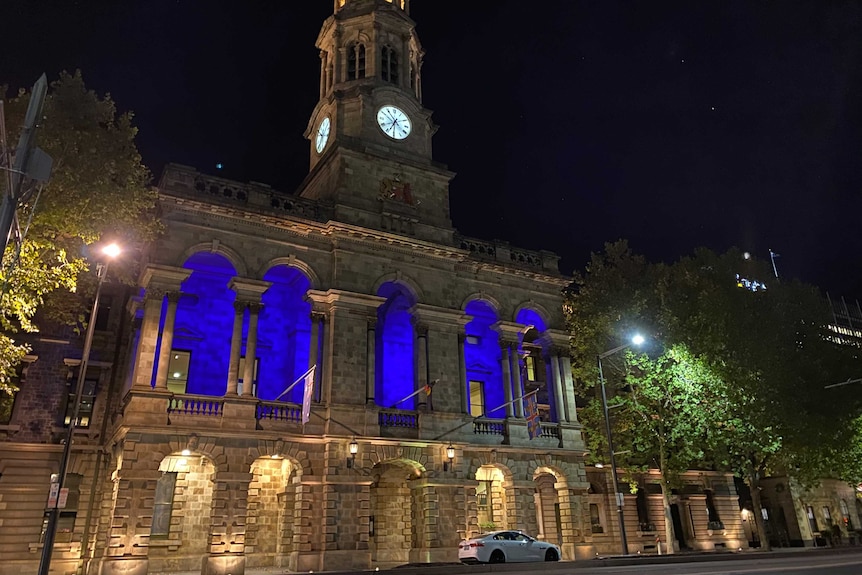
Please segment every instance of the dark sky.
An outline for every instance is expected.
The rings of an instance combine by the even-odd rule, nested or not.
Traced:
[[[458,174],[451,186],[453,223],[463,234],[560,253],[564,273],[583,268],[591,252],[620,237],[651,259],[670,261],[703,245],[721,252],[734,245],[764,259],[773,248],[781,275],[800,277],[836,295],[862,297],[862,1],[730,0],[639,1],[591,0],[413,0],[412,15],[426,53],[423,71],[424,102],[441,128],[435,138],[435,158]],[[307,172],[309,147],[302,135],[317,99],[319,60],[313,41],[334,3],[330,0],[110,0],[4,0],[0,55],[0,83],[29,87],[43,71],[53,80],[62,69],[81,69],[90,88],[111,93],[121,109],[135,111],[143,160],[157,176],[166,162],[180,162],[214,174],[220,161],[224,177],[264,182],[292,193]]]

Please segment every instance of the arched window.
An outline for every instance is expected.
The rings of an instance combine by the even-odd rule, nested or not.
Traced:
[[[249,394],[253,391],[255,396],[265,400],[273,400],[279,397],[288,386],[308,370],[311,345],[311,303],[305,300],[311,284],[308,278],[296,268],[280,265],[268,270],[263,279],[273,284],[262,296],[263,307],[260,313],[257,335],[257,358],[259,362],[258,376],[251,386],[243,385],[244,393]],[[299,383],[286,395],[281,396],[281,401],[302,403],[303,385]]]
[[[381,78],[385,81],[397,84],[399,80],[398,67],[398,58],[396,50],[387,44],[382,47],[381,70]]]
[[[181,286],[182,296],[178,302],[167,384],[170,392],[220,396],[226,392],[231,344],[231,336],[235,314],[233,304],[237,295],[229,286],[229,282],[236,274],[234,267],[223,255],[206,252],[198,252],[191,256],[182,266],[193,271]]]
[[[401,402],[415,390],[414,341],[412,309],[416,302],[412,293],[403,285],[393,282],[388,282],[379,289],[377,295],[386,298],[386,302],[379,307],[375,347],[375,400],[381,407],[404,409],[414,409],[416,397]]]
[[[356,42],[348,47],[348,61],[347,80],[354,80],[364,78],[366,73],[366,50],[364,44]]]
[[[500,352],[499,335],[492,327],[498,320],[496,312],[488,303],[475,299],[467,304],[464,312],[473,319],[465,326],[464,357],[467,379],[468,412],[474,417],[485,416],[493,418],[502,418],[506,416],[504,391],[500,361]]]

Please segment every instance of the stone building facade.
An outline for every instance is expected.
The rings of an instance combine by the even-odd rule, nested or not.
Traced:
[[[495,527],[521,529],[560,544],[564,559],[590,558],[614,545],[606,533],[596,533],[591,513],[596,481],[588,479],[571,375],[561,293],[570,280],[559,273],[557,256],[462,236],[451,226],[447,188],[454,174],[432,159],[433,121],[422,103],[422,50],[406,0],[337,0],[317,39],[321,59],[320,96],[305,133],[310,145],[310,170],[296,195],[206,175],[190,167],[170,164],[161,175],[159,209],[166,233],[152,246],[137,290],[119,294],[94,349],[91,420],[76,432],[63,525],[54,550],[53,571],[138,575],[181,570],[223,575],[276,567],[299,571],[383,568],[410,562],[454,561],[460,539]],[[39,424],[29,410],[66,396],[78,341],[44,340],[30,370],[59,366],[49,378],[56,389],[22,385],[0,452],[0,575],[35,572],[49,475],[56,472],[62,421]],[[530,437],[524,397],[534,393],[539,407],[538,436]]]

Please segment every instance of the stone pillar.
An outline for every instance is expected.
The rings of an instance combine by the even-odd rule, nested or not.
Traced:
[[[320,59],[321,63],[320,70],[320,98],[323,98],[325,96],[327,89],[328,57],[328,53],[322,49],[319,54]]]
[[[512,370],[512,379],[514,391],[513,398],[515,401],[514,406],[515,418],[525,418],[523,397],[524,389],[522,379],[521,358],[516,346],[512,348],[511,358]]]
[[[457,339],[458,348],[459,370],[460,394],[462,413],[469,414],[470,412],[468,391],[467,384],[468,386],[464,351],[466,335],[463,333],[459,333]]]
[[[157,467],[150,469],[136,469],[127,467],[114,472],[112,507],[106,511],[107,528],[105,545],[99,545],[102,549],[101,566],[93,565],[100,573],[107,575],[116,575],[148,573],[148,544],[150,533],[150,524],[153,514],[153,499],[157,482],[162,474]],[[136,453],[127,449],[125,455],[134,460]],[[129,462],[125,461],[124,465],[129,466]]]
[[[505,411],[507,418],[513,418],[513,406],[512,387],[510,369],[510,356],[509,358],[510,343],[505,341],[501,343],[501,363],[504,392],[504,401],[506,402]]]
[[[561,355],[559,359],[561,365],[563,384],[563,390],[566,403],[566,414],[568,422],[577,422],[578,420],[573,379],[572,375],[570,358],[566,355]]]
[[[421,325],[417,327],[416,363],[417,376],[416,380],[417,390],[422,390],[429,383],[428,374],[428,366],[427,362],[428,356],[428,328]],[[419,409],[430,409],[430,396],[424,391],[418,394],[417,405]]]
[[[410,562],[425,562],[433,558],[435,551],[441,549],[441,543],[438,520],[439,513],[437,488],[433,485],[423,483],[415,486],[411,485],[411,497],[413,501],[413,525],[415,546],[410,550]]]
[[[162,304],[165,292],[157,288],[149,288],[146,293],[144,303],[144,312],[141,326],[133,378],[133,388],[140,389],[151,389],[155,357]]]
[[[320,553],[323,546],[323,536],[319,531],[321,527],[321,522],[318,514],[319,506],[316,502],[322,498],[319,492],[322,487],[320,483],[299,483],[295,488],[295,505],[292,535],[292,550],[288,565],[289,570],[297,572],[320,571],[322,564]]]
[[[174,332],[174,326],[176,315],[177,306],[181,293],[176,291],[167,292],[167,306],[162,334],[156,374],[155,389],[165,391],[167,390],[167,379]]]
[[[321,375],[323,371],[323,359],[325,356],[322,348],[325,344],[325,335],[324,331],[326,315],[318,312],[312,312],[312,327],[309,360],[309,367],[316,366],[313,383],[314,388],[313,395],[313,400],[319,402],[321,395],[320,389]]]
[[[376,320],[370,317],[368,320],[366,335],[366,404],[374,404],[375,400],[375,389],[376,331]]]
[[[242,331],[245,307],[249,307],[250,313],[249,339],[256,338],[256,322],[262,295],[268,290],[272,283],[258,280],[234,277],[229,283],[229,288],[235,292],[237,297],[234,303],[235,314],[232,335],[226,395],[236,396],[238,390],[239,368],[239,362],[242,350]],[[254,355],[246,353],[246,373],[250,363],[253,374],[254,364]],[[251,321],[251,315],[255,315],[255,326],[252,330]],[[251,387],[251,378],[247,383],[249,390]],[[256,312],[251,308],[258,305]],[[245,387],[246,377],[243,373]]]
[[[566,416],[565,403],[562,388],[559,359],[557,354],[557,350],[553,350],[551,358],[551,372],[553,380],[553,387],[557,419],[558,423],[563,423],[567,421]]]
[[[409,44],[410,35],[402,35],[402,46],[399,63],[401,68],[399,72],[399,83],[402,88],[406,90],[411,90],[411,62]]]
[[[152,389],[155,368],[157,359],[155,353],[157,347],[162,304],[166,293],[180,290],[181,284],[191,275],[192,271],[187,269],[155,265],[148,265],[142,274],[139,285],[146,290],[143,315],[138,343],[134,359],[134,369],[132,377],[132,388],[140,390]],[[173,327],[173,319],[170,323],[172,335]],[[171,347],[167,345],[169,353]],[[167,346],[163,344],[162,349]]]
[[[245,570],[245,541],[248,491],[253,475],[249,473],[232,473],[219,471],[214,479],[214,486],[211,516],[209,555],[206,559],[203,571],[204,575],[242,575]]]
[[[259,313],[263,306],[259,303],[252,303],[248,305],[249,313],[249,322],[243,378],[243,395],[249,395],[254,387],[254,374],[256,359],[257,331],[258,327]]]
[[[233,305],[235,311],[231,341],[229,361],[229,367],[226,396],[236,396],[238,391],[238,379],[239,361],[241,353],[243,317],[247,303],[242,301],[235,301]]]
[[[514,520],[510,520],[509,525],[509,529],[520,529],[531,534],[538,533],[538,525],[534,494],[536,490],[536,484],[532,481],[518,481],[511,487],[514,503],[514,509],[509,509],[509,513],[510,517],[514,515]]]

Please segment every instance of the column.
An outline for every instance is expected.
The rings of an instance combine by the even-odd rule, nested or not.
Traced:
[[[367,323],[366,350],[366,404],[374,404],[375,400],[375,389],[376,331],[376,319],[369,318]]]
[[[174,332],[174,327],[178,302],[182,293],[175,291],[167,292],[167,306],[164,324],[161,337],[161,341],[156,374],[155,389],[164,391],[167,391],[167,379]]]
[[[321,344],[321,339],[325,317],[322,313],[316,312],[312,312],[311,317],[311,335],[309,359],[309,368],[316,365],[313,384],[314,386],[313,400],[319,402],[320,400],[320,384],[323,367],[321,359],[322,355]]]
[[[321,50],[319,55],[321,63],[320,70],[320,98],[323,98],[325,96],[327,89],[327,70],[328,66],[327,57],[327,51]]]
[[[241,343],[244,311],[247,305],[245,301],[234,301],[234,306],[235,312],[231,342],[227,388],[226,395],[236,396],[238,389],[238,381],[239,361],[241,353]]]
[[[510,346],[509,342],[501,342],[501,363],[504,391],[504,400],[506,403],[505,409],[507,418],[513,417],[513,406],[512,387],[511,380],[509,350]]]
[[[462,412],[466,414],[470,413],[469,401],[467,385],[466,362],[465,364],[464,350],[466,335],[463,333],[459,333],[457,338],[459,367],[460,393],[461,404]]]
[[[417,375],[416,380],[417,390],[421,390],[428,384],[427,345],[427,335],[428,329],[424,326],[417,326],[417,341],[415,357],[416,357],[416,367]],[[429,397],[424,391],[418,395],[417,403],[418,409],[429,409],[428,403]]]
[[[512,348],[511,358],[512,368],[512,378],[514,390],[513,400],[515,399],[514,407],[515,417],[523,419],[525,417],[524,410],[524,404],[523,399],[524,389],[522,380],[521,357],[516,346]]]
[[[563,390],[566,403],[566,422],[577,422],[578,420],[573,380],[571,368],[571,359],[566,355],[562,355],[559,359],[561,365],[563,384]]]
[[[157,288],[148,288],[145,296],[143,316],[133,378],[133,387],[140,389],[151,389],[155,355],[162,304],[165,292]]]
[[[557,421],[560,423],[566,422],[565,408],[560,375],[560,367],[558,355],[557,356],[558,351],[554,349],[550,358],[551,364],[551,372],[553,380],[553,389],[555,401],[555,409],[557,417]]]
[[[257,333],[259,314],[263,306],[261,303],[248,303],[249,315],[249,324],[246,348],[244,371],[243,376],[243,395],[247,395],[251,393],[254,388],[254,373],[256,361],[256,355]]]

